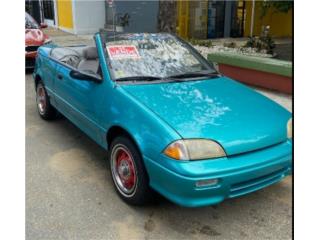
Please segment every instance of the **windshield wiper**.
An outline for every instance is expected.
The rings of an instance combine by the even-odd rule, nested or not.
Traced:
[[[174,75],[172,75],[165,78],[172,79],[181,79],[188,78],[205,77],[218,77],[219,75],[219,73],[217,72],[211,72],[207,73],[203,72],[187,72],[189,73],[185,73]]]
[[[116,81],[154,81],[161,80],[164,78],[153,76],[131,76],[127,77],[117,78]]]
[[[188,78],[207,77],[218,77],[219,75],[219,73],[215,72],[211,72],[207,73],[203,72],[188,72],[190,73],[186,73],[168,76],[167,77],[147,76],[144,75],[140,76],[131,76],[119,78],[118,78],[114,80],[119,82],[122,81],[130,81],[134,82],[141,81],[160,81],[181,80]]]

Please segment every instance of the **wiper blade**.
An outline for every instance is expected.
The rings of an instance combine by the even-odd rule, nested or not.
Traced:
[[[181,74],[173,75],[166,77],[169,79],[180,79],[187,78],[204,77],[218,77],[219,75],[219,73],[217,72],[211,72],[207,73],[203,72],[188,72],[190,73],[185,73]]]
[[[116,79],[116,81],[154,81],[161,80],[164,78],[153,76],[132,76],[128,77],[124,77]]]
[[[220,73],[216,72],[211,72],[207,73],[203,72],[188,72],[190,73],[186,73],[168,76],[166,77],[148,76],[142,75],[144,76],[133,76],[118,78],[114,80],[119,82],[122,81],[130,81],[134,82],[139,81],[166,81],[183,79],[187,78],[204,77],[218,77]]]

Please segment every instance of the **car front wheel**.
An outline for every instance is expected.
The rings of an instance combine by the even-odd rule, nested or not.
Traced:
[[[144,166],[143,161],[139,152],[135,144],[127,137],[123,136],[119,136],[112,141],[109,152],[109,156],[110,168],[114,185],[116,190],[118,194],[123,200],[129,204],[134,205],[143,205],[150,202],[153,199],[154,193],[149,186],[149,181],[147,173]]]

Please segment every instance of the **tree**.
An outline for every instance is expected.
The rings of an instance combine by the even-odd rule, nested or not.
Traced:
[[[290,11],[293,7],[293,1],[279,1],[265,0],[262,2],[262,6],[261,17],[262,18],[265,16],[269,9],[273,8],[273,13],[277,13],[278,12],[282,13],[286,13]]]

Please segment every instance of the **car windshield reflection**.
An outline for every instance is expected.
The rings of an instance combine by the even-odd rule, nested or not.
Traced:
[[[152,76],[154,80],[155,78],[165,79],[171,76],[176,76],[189,73],[210,72],[216,72],[207,61],[190,46],[173,35],[165,33],[158,33],[156,34],[123,34],[113,37],[105,38],[105,50],[109,63],[108,65],[113,79],[135,79],[135,81],[139,81],[139,76]],[[147,77],[143,77],[140,81],[145,81]]]

